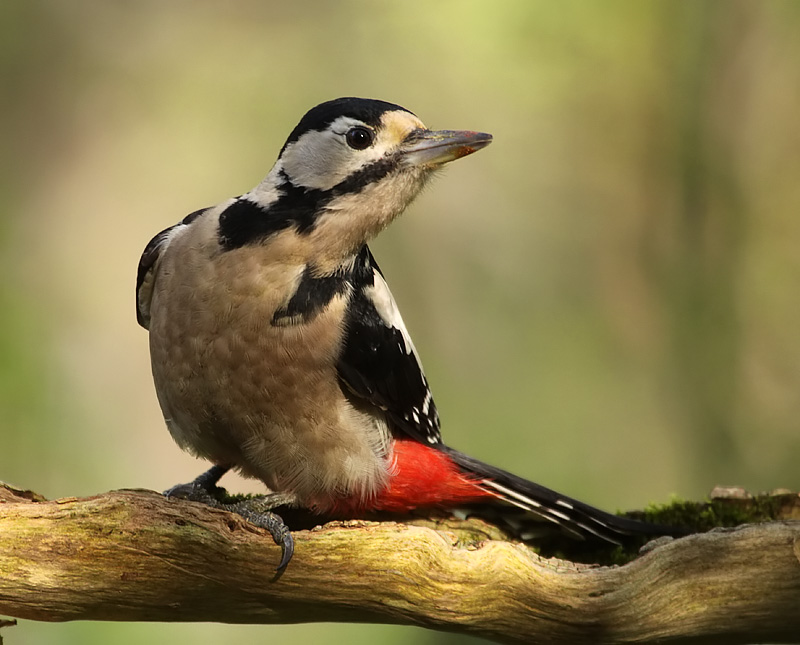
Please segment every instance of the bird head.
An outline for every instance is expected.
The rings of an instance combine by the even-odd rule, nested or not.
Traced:
[[[313,241],[317,238],[326,245],[326,255],[347,256],[378,233],[403,211],[419,192],[433,172],[448,162],[470,154],[488,145],[492,139],[491,135],[474,131],[430,130],[411,112],[400,106],[382,101],[348,97],[325,102],[308,111],[288,137],[272,170],[262,183],[247,196],[258,201],[275,218]]]
[[[403,176],[423,179],[443,164],[481,149],[492,141],[491,135],[468,131],[431,131],[411,112],[397,105],[377,100],[354,98],[341,98],[320,104],[309,111],[291,133],[283,147],[278,161],[287,179],[295,186],[307,189],[353,193],[382,180],[389,184]]]

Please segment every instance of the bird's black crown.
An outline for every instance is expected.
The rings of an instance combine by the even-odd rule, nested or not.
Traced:
[[[322,131],[338,118],[347,117],[357,119],[370,126],[378,126],[382,115],[387,112],[399,110],[413,114],[402,106],[379,100],[350,97],[344,97],[322,103],[309,110],[290,134],[280,153],[290,144],[296,141],[305,133],[311,131]]]

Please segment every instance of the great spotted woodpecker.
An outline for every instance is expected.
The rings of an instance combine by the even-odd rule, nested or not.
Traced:
[[[229,468],[262,481],[274,494],[256,510],[239,505],[233,509],[268,528],[284,549],[281,569],[292,555],[292,537],[280,518],[267,511],[276,504],[287,504],[327,515],[356,518],[377,511],[404,513],[425,507],[464,509],[502,523],[523,541],[537,534],[542,525],[557,526],[571,536],[620,543],[630,534],[661,533],[661,528],[614,516],[462,454],[442,443],[439,416],[417,353],[386,282],[366,243],[402,213],[438,167],[488,146],[492,135],[470,131],[429,131],[415,115],[400,106],[377,100],[341,98],[311,108],[289,135],[272,170],[255,189],[212,207],[198,210],[153,238],[143,253],[137,274],[137,319],[148,330],[155,388],[169,431],[180,446],[216,465],[187,488],[175,487],[173,494],[194,494],[213,503],[206,493]]]

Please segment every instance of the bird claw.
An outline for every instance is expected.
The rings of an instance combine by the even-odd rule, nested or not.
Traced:
[[[276,545],[280,546],[282,550],[282,556],[276,571],[280,574],[289,563],[294,553],[294,542],[291,531],[279,515],[263,508],[256,510],[247,506],[248,502],[254,502],[257,506],[262,504],[273,495],[265,495],[229,505],[231,511],[236,513],[251,523],[269,531]],[[279,506],[281,503],[273,503],[272,507]]]
[[[280,574],[287,567],[294,553],[294,542],[291,531],[278,514],[271,512],[271,509],[293,502],[292,498],[279,494],[263,495],[231,503],[220,501],[228,495],[224,488],[220,488],[216,484],[229,468],[214,466],[191,482],[173,486],[162,493],[169,498],[175,498],[198,502],[237,514],[252,524],[268,531],[276,544],[282,548],[282,556],[276,571]]]

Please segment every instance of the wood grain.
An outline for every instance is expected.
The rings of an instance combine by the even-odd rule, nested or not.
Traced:
[[[708,532],[658,544],[624,567],[595,567],[539,557],[530,547],[487,537],[479,523],[442,522],[437,528],[382,522],[341,522],[295,533],[296,555],[283,576],[274,577],[280,551],[267,533],[226,512],[140,490],[116,491],[88,498],[47,501],[31,493],[0,486],[0,614],[36,620],[212,621],[233,623],[366,622],[409,624],[480,636],[506,643],[707,643],[800,642],[800,521],[779,521]]]

